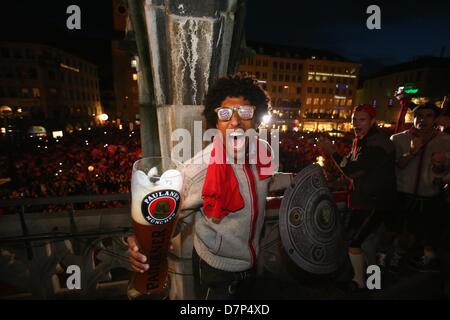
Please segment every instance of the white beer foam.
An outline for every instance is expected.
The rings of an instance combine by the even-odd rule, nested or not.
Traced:
[[[152,167],[149,171],[148,173],[148,177],[150,177],[157,176],[158,174],[158,169],[156,167]]]
[[[160,180],[156,182],[156,184],[165,188],[175,190],[179,192],[181,191],[183,182],[182,176],[180,171],[173,169],[169,169],[162,174]]]
[[[142,171],[138,170],[134,171],[131,183],[131,194],[132,192],[131,211],[132,219],[136,222],[142,225],[151,225],[144,217],[141,211],[142,201],[148,194],[159,190],[168,189],[177,190],[175,191],[181,192],[183,181],[181,171],[170,169],[162,174],[160,180],[155,183],[155,184],[150,181],[149,176]]]

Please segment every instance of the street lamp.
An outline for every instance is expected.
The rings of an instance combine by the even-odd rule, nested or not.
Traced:
[[[99,115],[99,120],[103,121],[107,121],[109,117],[108,116],[107,114],[103,114]]]

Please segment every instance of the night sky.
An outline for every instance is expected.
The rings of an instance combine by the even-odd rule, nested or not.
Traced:
[[[323,0],[319,1],[281,0],[248,0],[247,5],[247,14],[246,27],[247,39],[272,43],[331,50],[347,58],[363,63],[363,75],[375,71],[382,66],[402,62],[421,55],[440,55],[443,46],[445,46],[444,56],[450,57],[450,1],[429,0],[425,1],[377,1]],[[75,0],[43,1],[32,1],[16,0],[3,3],[0,24],[0,40],[23,40],[39,42],[62,47],[98,64],[110,62],[110,52],[109,39],[115,36],[112,30],[112,9],[111,2],[106,0],[86,1]],[[78,4],[82,11],[82,31],[70,31],[66,29],[66,7],[71,4]],[[381,9],[381,30],[367,30],[366,25],[366,7],[371,4],[378,4]]]
[[[416,56],[427,55],[440,55],[442,46],[446,46],[445,56],[450,57],[450,1],[441,0],[413,1],[396,0],[392,1],[352,1],[346,0],[290,1],[250,0],[248,4],[247,27],[247,38],[262,41],[269,41],[283,44],[332,50],[347,58],[363,63],[365,73],[376,70],[379,66],[393,64],[409,60]],[[367,7],[372,4],[377,4],[381,10],[381,30],[369,30],[366,26],[366,21],[369,16],[366,12]]]

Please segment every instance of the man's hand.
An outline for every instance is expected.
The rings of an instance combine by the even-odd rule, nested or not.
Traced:
[[[418,130],[414,130],[412,133],[412,137],[410,145],[410,151],[409,151],[411,155],[416,155],[423,147],[425,143],[424,139],[423,138],[417,131]]]
[[[136,238],[133,234],[127,238],[128,248],[128,255],[130,259],[130,263],[132,270],[136,272],[141,273],[145,272],[149,267],[149,265],[144,263],[148,261],[147,260],[146,256],[140,253]]]

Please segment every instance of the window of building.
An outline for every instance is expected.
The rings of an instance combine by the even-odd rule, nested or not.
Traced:
[[[17,98],[18,96],[18,91],[15,87],[12,87],[8,88],[8,96],[11,98]]]
[[[10,58],[10,53],[9,48],[3,47],[1,49],[1,54],[2,58]]]
[[[312,87],[307,87],[307,93],[312,93]]]
[[[28,78],[32,79],[36,79],[37,77],[37,73],[36,68],[32,67],[33,68],[29,68],[28,71]]]
[[[326,105],[326,98],[321,98],[320,100],[320,104],[322,107],[325,103]]]
[[[319,87],[315,87],[314,89],[314,93],[317,94],[320,92],[320,88]]]
[[[273,73],[272,75],[272,79],[273,81],[277,81],[277,74]]]
[[[290,63],[286,63],[286,70],[290,70],[291,68],[291,67]]]
[[[336,95],[340,94],[340,92],[339,88],[337,88],[336,87],[335,92]]]
[[[276,86],[272,86],[272,92],[275,93],[276,91]]]
[[[39,88],[32,88],[32,93],[33,97],[38,98],[36,97],[40,97],[40,92]]]
[[[267,74],[268,73],[264,72],[263,71],[262,76],[263,79],[267,79]]]
[[[352,106],[352,99],[348,99],[347,102],[347,106]]]
[[[282,74],[279,74],[279,78],[278,76],[279,80],[280,81],[284,81],[284,78]]]
[[[284,62],[280,62],[279,65],[280,69],[283,70],[284,70]]]
[[[309,105],[311,104],[312,98],[308,97],[306,101],[306,104]]]
[[[317,75],[315,77],[315,81],[320,82],[321,80],[321,76]]]
[[[297,77],[297,82],[301,83],[302,81],[302,76],[300,75],[298,76]]]
[[[0,69],[0,74],[1,72],[3,76],[4,75],[5,78],[10,79],[14,77],[13,71],[11,67],[9,66],[5,66]],[[0,76],[1,78],[1,74]]]
[[[352,90],[348,90],[348,95],[351,96],[352,96],[353,93]]]
[[[49,80],[55,80],[55,74],[53,70],[48,70],[48,76]]]
[[[36,58],[35,57],[34,50],[30,48],[26,48],[25,50],[25,54],[27,58],[32,59]]]
[[[328,88],[328,94],[333,94],[333,88]]]
[[[289,75],[285,75],[285,81],[288,82],[290,81],[290,76]]]
[[[23,78],[22,69],[20,67],[16,67],[18,68],[15,68],[15,74],[17,79],[21,79]]]
[[[328,76],[322,76],[322,82],[327,82],[328,80]]]
[[[23,57],[23,55],[21,49],[16,48],[16,49],[13,50],[13,54],[14,58],[18,59],[22,59]]]
[[[322,88],[321,91],[322,94],[326,94],[326,88]]]
[[[261,60],[260,59],[256,59],[256,66],[261,66]]]
[[[314,98],[313,103],[314,105],[318,105],[319,103],[319,98]]]
[[[297,64],[296,63],[292,63],[292,70],[295,71],[297,70]]]
[[[297,87],[296,90],[297,94],[301,94],[301,87]]]
[[[28,88],[21,88],[21,97],[26,98],[30,97],[29,96],[29,92],[30,93]]]
[[[261,79],[260,78],[261,75],[259,71],[256,71],[255,75],[257,79]]]
[[[264,59],[263,62],[263,66],[266,67],[268,66],[268,60]]]
[[[282,86],[278,86],[278,92],[281,93],[282,91]]]
[[[314,78],[314,76],[312,75],[308,75],[308,81],[312,81]]]
[[[272,65],[274,69],[278,69],[278,65],[277,61],[273,61]]]

